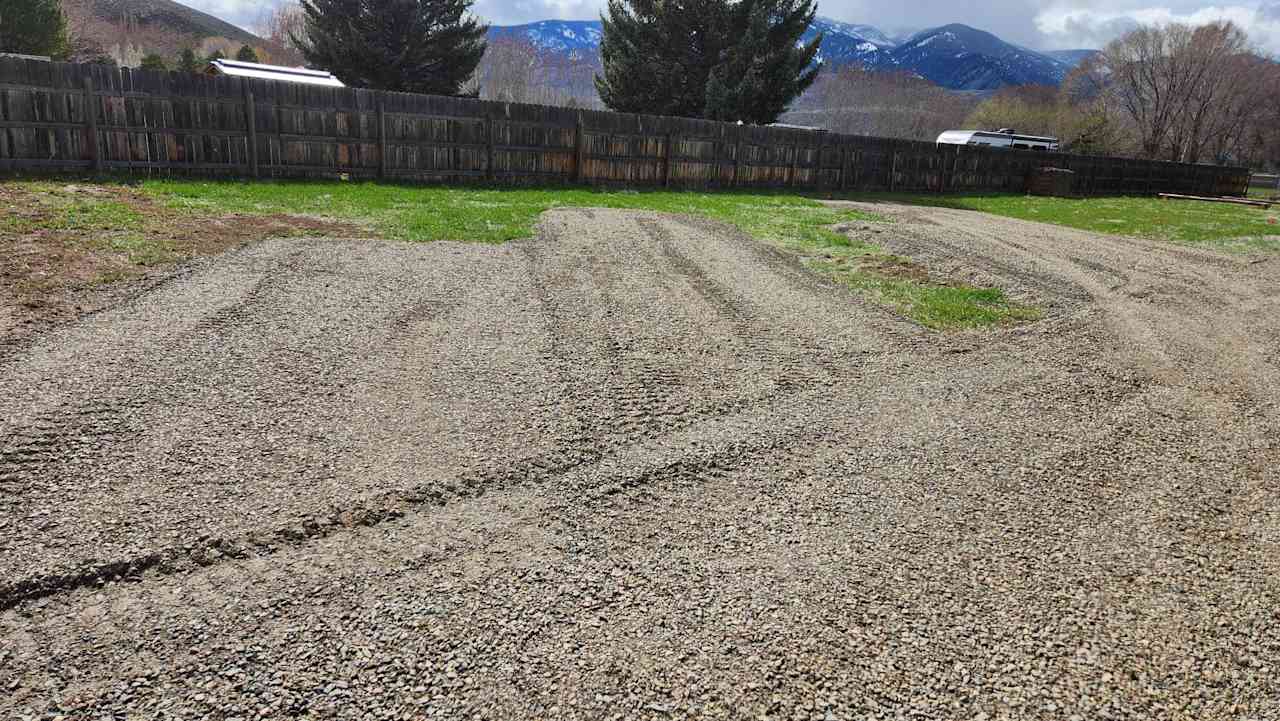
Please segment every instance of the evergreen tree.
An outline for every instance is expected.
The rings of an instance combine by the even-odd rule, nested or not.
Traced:
[[[3,0],[0,4],[0,52],[7,52],[34,55],[49,56],[55,59],[64,59],[68,55],[70,48],[67,31],[67,23],[58,0]]]
[[[224,53],[220,49],[216,49],[206,57],[206,63],[221,59],[225,59]]]
[[[301,0],[306,22],[303,35],[293,39],[310,65],[327,70],[350,86],[399,91],[449,95],[458,95],[474,72],[485,50],[484,36],[488,28],[468,13],[473,0]]]
[[[253,48],[246,44],[241,47],[237,53],[235,59],[239,61],[256,63],[260,62],[257,53]]]
[[[817,12],[812,0],[610,0],[600,49],[605,72],[595,80],[602,101],[613,110],[760,123],[774,122],[794,99],[815,81],[820,66],[814,62],[822,35],[804,45],[798,43]]]
[[[147,53],[141,60],[139,67],[144,70],[167,71],[168,67],[163,57],[155,53]]]
[[[188,47],[183,49],[180,54],[176,67],[178,71],[189,73],[200,73],[200,63],[193,49]]]

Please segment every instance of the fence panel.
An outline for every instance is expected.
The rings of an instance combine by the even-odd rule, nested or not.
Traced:
[[[1175,192],[1242,196],[1251,182],[1247,169],[1138,160],[936,145],[931,143],[709,121],[253,80],[0,58],[0,170],[97,170],[149,175],[165,174],[266,177],[377,177],[436,182],[486,181],[535,185],[575,183],[635,186],[785,188],[808,190],[947,192],[1023,191],[1031,172],[1046,165],[1074,170],[1076,192],[1087,195]]]

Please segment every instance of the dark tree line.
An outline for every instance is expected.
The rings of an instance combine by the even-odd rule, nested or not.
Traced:
[[[41,56],[49,56],[55,59],[61,59],[67,56],[70,48],[67,31],[67,22],[58,0],[4,0],[0,5],[0,52],[7,52]]]
[[[806,45],[799,42],[816,15],[816,4],[809,0],[610,0],[603,26],[601,53],[604,73],[595,80],[603,104],[616,111],[672,115],[754,123],[771,123],[816,79],[820,66],[814,62],[822,38],[819,34]]]
[[[610,0],[601,47],[602,72],[594,81],[602,103],[613,110],[760,123],[774,122],[816,78],[820,67],[815,59],[822,36],[800,43],[817,11],[813,0]],[[399,91],[454,95],[476,95],[484,89],[477,85],[509,63],[479,65],[486,49],[485,26],[468,13],[473,0],[301,0],[302,27],[289,31],[290,39],[310,65],[327,69],[348,85]]]
[[[461,95],[485,51],[485,34],[488,28],[468,12],[473,0],[301,0],[305,21],[302,33],[292,39],[309,64],[327,69],[348,85],[395,91],[450,95]]]

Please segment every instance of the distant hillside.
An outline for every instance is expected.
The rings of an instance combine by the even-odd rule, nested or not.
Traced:
[[[595,53],[600,44],[602,35],[601,23],[596,21],[545,20],[522,25],[506,26],[491,26],[488,34],[489,38],[521,38],[542,49],[565,53],[583,52],[588,53]]]
[[[1010,85],[1058,85],[1071,68],[1061,60],[1008,43],[989,33],[961,24],[952,24],[918,33],[893,50],[891,59],[894,66],[914,72],[942,86],[957,90],[991,90]]]
[[[198,38],[215,37],[224,37],[236,42],[257,45],[263,42],[259,37],[217,17],[171,0],[92,0],[94,13],[98,18],[111,24],[128,28],[135,28],[155,34],[165,34]]]
[[[1077,67],[1087,59],[1099,53],[1099,50],[1087,49],[1070,49],[1066,50],[1047,51],[1043,53],[1068,65],[1072,68]]]

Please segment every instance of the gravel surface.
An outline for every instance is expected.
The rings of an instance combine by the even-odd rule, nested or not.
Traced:
[[[1231,257],[952,210],[875,206],[896,221],[873,238],[943,274],[995,283],[1048,311],[1043,322],[982,332],[931,334],[814,277],[777,252],[705,222],[641,212],[561,210],[544,215],[538,238],[499,246],[315,240],[273,240],[214,258],[133,301],[45,335],[0,368],[0,718],[781,718],[1274,719],[1280,707],[1280,259]]]

